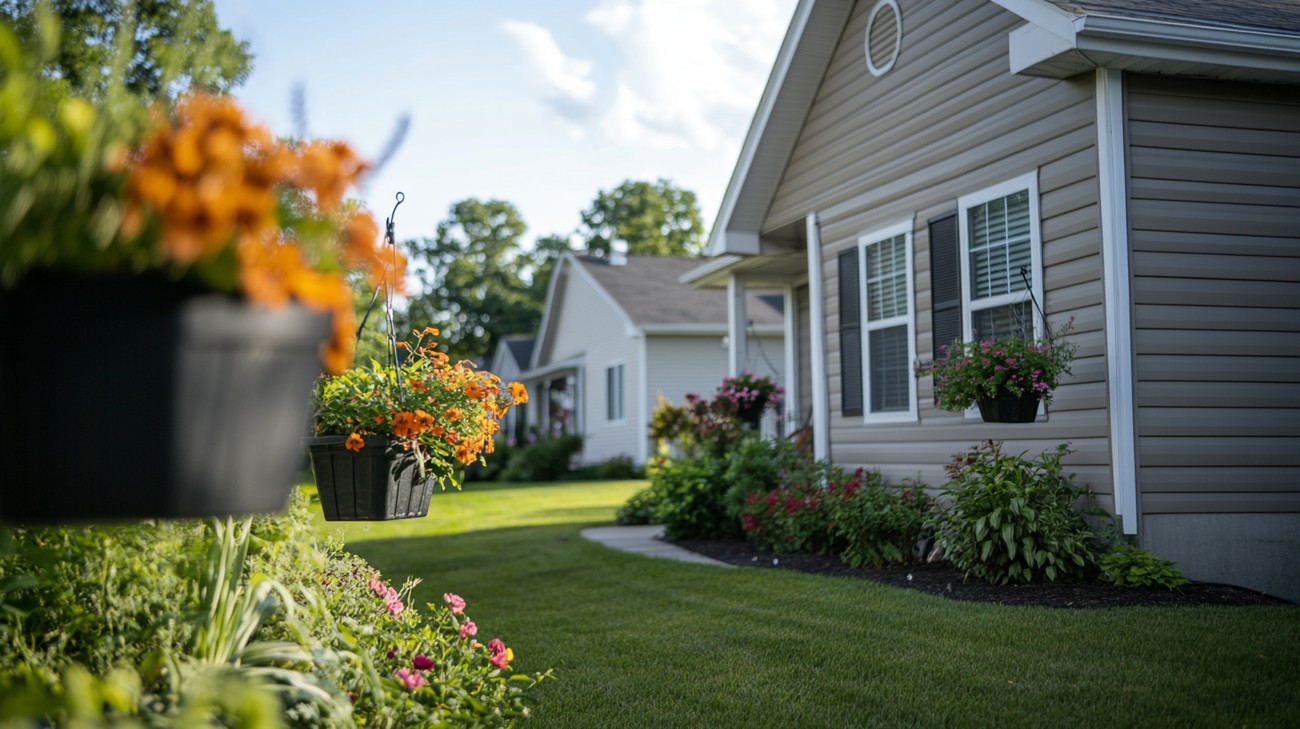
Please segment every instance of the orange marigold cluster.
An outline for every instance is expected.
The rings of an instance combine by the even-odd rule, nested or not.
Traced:
[[[310,142],[293,148],[276,141],[265,127],[251,123],[231,98],[197,93],[179,102],[172,119],[148,136],[138,152],[129,177],[126,233],[139,232],[144,214],[151,214],[157,221],[163,255],[182,267],[214,258],[233,248],[240,289],[252,301],[277,308],[294,298],[307,307],[333,313],[332,338],[322,348],[322,358],[330,372],[341,372],[350,365],[355,343],[352,295],[339,267],[365,269],[373,283],[384,281],[399,289],[406,261],[390,247],[379,246],[379,228],[370,213],[340,206],[344,193],[368,167],[345,142]],[[331,231],[327,245],[311,248],[300,232],[281,229],[281,198],[297,199],[316,229]]]

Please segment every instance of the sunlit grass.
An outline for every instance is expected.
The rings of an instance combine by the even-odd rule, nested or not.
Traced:
[[[558,680],[538,688],[535,727],[1071,726],[1292,726],[1300,711],[1300,610],[1294,607],[1055,610],[960,603],[864,581],[769,570],[727,569],[626,555],[579,538],[582,526],[611,522],[615,508],[642,485],[639,481],[535,485],[469,485],[464,492],[436,495],[428,519],[346,526],[350,547],[397,580],[409,574],[422,578],[415,602],[432,602],[449,590],[464,596],[485,637],[500,637],[515,649],[522,671],[555,667]]]

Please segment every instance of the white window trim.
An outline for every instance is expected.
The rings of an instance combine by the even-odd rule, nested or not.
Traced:
[[[627,419],[627,369],[624,361],[618,360],[609,363],[605,368],[605,424],[610,425],[620,425],[626,423]],[[618,384],[618,395],[621,401],[620,403],[621,417],[612,419],[609,417],[611,408],[610,372],[616,368],[620,368],[620,376]]]
[[[868,424],[910,422],[916,422],[918,418],[918,406],[915,377],[908,376],[908,409],[875,413],[871,412],[870,339],[869,333],[875,329],[892,328],[905,323],[907,330],[908,362],[916,362],[915,272],[913,265],[913,223],[909,220],[858,236],[859,282],[861,347],[863,387],[863,422]],[[867,247],[901,235],[904,237],[905,262],[908,301],[906,313],[876,322],[870,322],[867,294]]]
[[[1028,189],[1029,204],[1032,281],[1031,291],[1041,306],[1043,300],[1042,280],[1043,276],[1041,226],[1037,175],[1036,171],[959,198],[959,234],[963,323],[963,341],[971,341],[973,336],[971,324],[972,313],[977,309],[972,301],[970,282],[970,235],[968,213],[970,208]],[[1025,292],[1020,291],[979,299],[978,311],[1021,302],[1026,298]],[[1042,325],[1036,312],[1032,312],[1031,321],[1035,338],[1043,336]]]
[[[963,342],[968,342],[973,340],[972,316],[975,309],[971,297],[969,208],[1028,189],[1032,283],[1030,290],[1040,305],[1044,305],[1041,221],[1037,170],[1018,177],[960,197],[958,201],[959,243]],[[1026,295],[1024,290],[980,299],[979,310],[1022,302]],[[1031,304],[1031,324],[1034,338],[1044,336],[1043,323]],[[965,412],[965,419],[980,419],[978,407],[974,405]],[[1040,401],[1039,415],[1044,417],[1046,409]]]

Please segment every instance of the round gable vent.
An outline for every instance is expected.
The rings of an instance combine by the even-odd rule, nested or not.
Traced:
[[[901,45],[902,33],[902,25],[901,12],[896,0],[878,0],[870,12],[865,33],[865,54],[868,70],[874,77],[879,77],[891,70],[897,60]]]

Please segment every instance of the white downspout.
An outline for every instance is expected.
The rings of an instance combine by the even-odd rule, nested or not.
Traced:
[[[1111,464],[1115,505],[1124,533],[1132,535],[1138,532],[1137,469],[1132,328],[1127,205],[1123,94],[1123,72],[1115,69],[1097,68],[1096,91],[1102,248]]]
[[[829,459],[829,411],[826,379],[824,314],[823,309],[823,283],[820,238],[816,212],[805,216],[809,281],[811,362],[810,373],[812,396],[811,418],[813,430],[813,453],[815,460]]]

